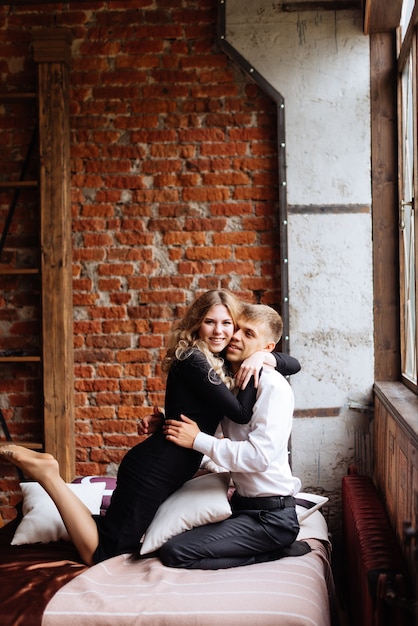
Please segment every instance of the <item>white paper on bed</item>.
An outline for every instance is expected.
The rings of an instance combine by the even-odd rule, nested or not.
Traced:
[[[329,500],[329,498],[321,495],[304,492],[300,492],[295,495],[296,503],[296,509],[298,520],[300,524],[305,521],[308,517],[317,511],[325,505]]]
[[[325,519],[321,512],[317,510],[311,515],[300,523],[300,530],[296,540],[317,539],[323,542],[329,542],[329,538],[328,527]]]
[[[77,624],[88,626],[207,626],[220,623],[224,626],[253,626],[258,623],[267,626],[330,626],[329,589],[327,585],[330,570],[327,548],[318,540],[309,540],[313,551],[303,556],[285,558],[277,561],[221,570],[194,570],[167,568],[156,558],[134,561],[125,555],[115,557],[90,568],[61,588],[48,604],[43,617],[42,626],[73,626]]]

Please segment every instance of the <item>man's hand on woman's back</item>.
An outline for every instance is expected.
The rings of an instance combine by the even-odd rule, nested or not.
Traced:
[[[138,434],[142,436],[147,436],[152,434],[160,429],[164,421],[164,414],[157,408],[159,407],[154,407],[154,413],[150,415],[146,416],[139,421],[138,428]]]

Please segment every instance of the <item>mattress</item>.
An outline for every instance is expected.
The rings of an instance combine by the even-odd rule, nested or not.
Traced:
[[[303,556],[286,558],[276,561],[222,570],[191,570],[167,568],[155,557],[134,562],[128,555],[118,556],[96,565],[82,573],[59,590],[47,605],[41,626],[123,626],[127,625],[154,626],[210,626],[221,623],[225,626],[253,626],[258,623],[267,626],[331,626],[333,588],[329,562],[329,549],[319,540],[308,540],[313,551]]]

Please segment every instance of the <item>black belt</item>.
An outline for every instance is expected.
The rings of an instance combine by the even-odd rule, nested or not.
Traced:
[[[295,507],[295,498],[292,496],[278,496],[256,497],[244,497],[235,492],[232,497],[231,502],[233,509],[244,510],[263,510],[282,509],[290,507]]]

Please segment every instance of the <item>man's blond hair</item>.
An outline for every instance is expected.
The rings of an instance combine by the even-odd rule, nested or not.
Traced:
[[[244,304],[241,311],[240,317],[241,317],[248,321],[254,322],[264,326],[266,337],[268,341],[277,344],[282,337],[283,329],[283,322],[281,317],[271,306],[260,304]]]

